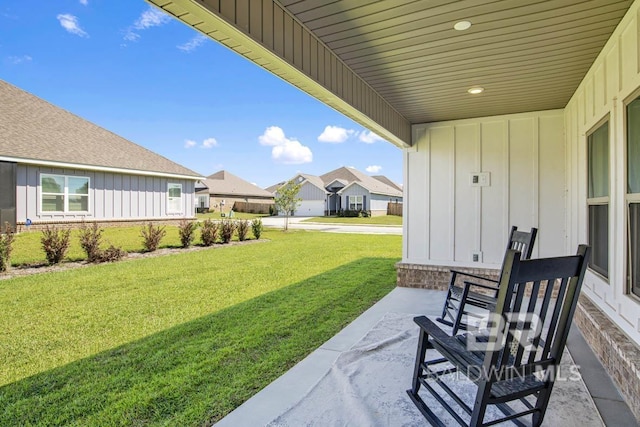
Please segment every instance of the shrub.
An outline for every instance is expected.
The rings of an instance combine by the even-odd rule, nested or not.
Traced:
[[[235,226],[237,231],[238,239],[239,241],[243,241],[246,240],[250,224],[251,223],[247,220],[240,220],[236,222]]]
[[[179,224],[179,235],[182,247],[187,248],[192,244],[195,238],[195,231],[198,225],[196,221],[181,220]]]
[[[7,271],[10,267],[10,261],[11,253],[13,248],[13,244],[15,236],[10,224],[5,222],[5,228],[4,233],[0,233],[0,272]]]
[[[251,222],[251,226],[253,234],[255,238],[256,239],[260,239],[263,229],[263,224],[261,220],[262,219],[256,218]]]
[[[165,227],[155,226],[150,222],[147,226],[141,229],[141,235],[143,238],[143,245],[144,249],[148,252],[152,252],[158,249],[161,240],[166,234]]]
[[[80,245],[86,254],[88,262],[100,262],[102,254],[100,248],[102,238],[102,234],[104,230],[99,228],[97,223],[95,221],[92,226],[88,226],[84,223],[80,226],[79,235]]]
[[[118,261],[128,254],[122,248],[111,245],[108,248],[101,252],[99,260],[101,262],[114,262]]]
[[[42,230],[41,243],[47,260],[50,265],[60,263],[65,256],[70,244],[70,237],[71,231],[68,229],[58,229],[54,226],[51,227],[47,226]]]
[[[220,231],[222,242],[225,244],[230,242],[236,227],[235,222],[231,220],[222,220],[220,223]]]
[[[276,216],[277,214],[277,210],[274,205],[269,205],[269,216]]]
[[[218,239],[218,234],[219,230],[218,223],[211,220],[211,219],[207,219],[202,223],[201,236],[202,242],[204,246],[210,246],[214,244]]]

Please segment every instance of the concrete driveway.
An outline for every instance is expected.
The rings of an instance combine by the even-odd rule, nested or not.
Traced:
[[[323,223],[301,222],[310,218],[304,217],[289,217],[289,229],[300,229],[339,233],[377,234],[387,234],[402,235],[402,226],[391,226],[361,225],[331,224]],[[263,226],[273,228],[284,228],[284,217],[262,217]]]

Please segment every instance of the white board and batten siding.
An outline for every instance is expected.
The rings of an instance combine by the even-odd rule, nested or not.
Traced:
[[[194,217],[194,189],[195,181],[176,178],[124,174],[76,169],[55,168],[24,164],[17,164],[17,178],[16,213],[18,222],[23,222],[28,218],[34,222],[39,221],[110,220],[149,219],[162,219],[186,217]],[[89,213],[56,213],[42,212],[40,208],[40,174],[48,174],[89,177]],[[182,184],[182,213],[167,213],[167,183]]]
[[[405,211],[403,251],[403,262],[416,264],[500,268],[510,228],[513,224],[524,230],[536,227],[540,229],[533,256],[551,256],[563,254],[566,248],[565,149],[562,110],[547,111],[417,125],[413,127],[414,146],[404,150],[405,190]],[[476,186],[471,184],[471,175],[480,172],[488,173],[488,186]],[[472,261],[474,253],[479,253],[477,262]]]
[[[565,109],[565,124],[567,141],[569,201],[570,207],[567,250],[575,250],[577,244],[588,242],[587,204],[587,135],[603,120],[609,120],[610,163],[609,234],[609,275],[608,280],[588,270],[583,286],[583,292],[623,330],[636,342],[640,344],[640,299],[628,292],[626,274],[627,246],[626,177],[626,105],[640,95],[640,26],[639,22],[640,3],[635,2],[624,17],[575,92]]]

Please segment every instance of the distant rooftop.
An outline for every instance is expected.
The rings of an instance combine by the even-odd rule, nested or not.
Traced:
[[[274,197],[272,193],[257,186],[225,170],[221,170],[207,177],[202,182],[207,188],[209,194],[237,196],[244,196],[266,198]]]

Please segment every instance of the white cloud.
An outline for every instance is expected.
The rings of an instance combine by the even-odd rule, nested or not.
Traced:
[[[259,143],[264,146],[272,146],[272,159],[277,162],[285,164],[300,164],[312,162],[313,156],[309,147],[303,145],[298,141],[294,139],[290,139],[286,137],[284,132],[279,126],[272,126],[267,128],[263,134],[259,136]]]
[[[372,144],[376,142],[384,142],[385,140],[373,132],[369,131],[363,131],[359,133],[359,139],[360,141],[368,144]]]
[[[17,65],[22,63],[31,62],[33,58],[28,55],[23,55],[21,56],[9,56],[7,59],[8,62],[13,65]]]
[[[153,7],[149,7],[146,11],[144,11],[138,19],[134,22],[133,26],[135,29],[142,30],[157,26],[163,25],[169,22],[171,18],[164,12],[160,10]]]
[[[196,146],[197,144],[198,143],[192,140],[185,140],[184,147],[187,148],[191,148]]]
[[[381,166],[377,165],[370,165],[365,168],[366,172],[371,173],[379,173],[382,168]]]
[[[324,130],[320,136],[317,137],[318,141],[328,143],[342,143],[346,141],[354,132],[353,130],[349,130],[341,127],[328,125],[330,126],[326,126]]]
[[[58,14],[57,18],[64,29],[70,33],[83,37],[88,37],[88,35],[79,25],[77,17],[70,14]]]
[[[202,148],[208,148],[217,147],[218,145],[218,143],[216,139],[212,137],[204,140],[202,144]]]
[[[171,18],[165,12],[150,6],[147,10],[145,10],[131,26],[125,30],[124,39],[128,41],[137,41],[141,36],[134,30],[143,30],[154,27],[163,25],[170,22]]]
[[[79,0],[79,1],[81,4],[86,6],[87,4],[88,6],[88,0]]]
[[[203,44],[207,39],[207,37],[201,34],[199,34],[187,42],[181,45],[178,45],[177,48],[181,50],[186,52],[190,52],[194,50]]]

